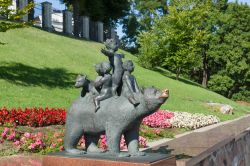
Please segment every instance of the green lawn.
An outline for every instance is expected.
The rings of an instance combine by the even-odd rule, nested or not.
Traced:
[[[105,46],[99,43],[88,41],[78,40],[46,32],[33,28],[27,28],[25,29],[12,30],[5,33],[0,33],[0,41],[7,44],[0,46],[0,107],[5,107],[9,108],[16,107],[61,107],[68,108],[72,102],[80,93],[80,89],[75,89],[73,85],[77,74],[86,74],[93,80],[96,76],[94,68],[94,64],[108,59],[100,53],[100,49]],[[154,71],[145,69],[136,64],[134,75],[135,75],[140,86],[149,86],[153,85],[162,89],[167,87],[170,91],[170,98],[161,108],[173,111],[178,111],[195,112],[207,114],[213,114],[219,116],[221,120],[225,120],[238,117],[250,111],[249,107],[240,105],[224,97],[213,92],[209,91],[190,81],[186,80],[177,81],[171,78],[167,72],[162,70]],[[229,104],[235,108],[235,115],[222,115],[212,111],[205,107],[204,103],[209,101],[224,103]],[[132,59],[136,63],[136,58],[126,52],[122,51],[125,55],[127,59]]]

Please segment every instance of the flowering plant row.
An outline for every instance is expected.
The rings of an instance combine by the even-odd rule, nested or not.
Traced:
[[[174,117],[174,113],[172,112],[161,110],[158,111],[148,116],[143,119],[142,124],[146,125],[150,127],[157,128],[168,128],[172,127],[171,123],[168,121],[166,120],[171,118]]]
[[[193,114],[186,112],[175,112],[175,116],[167,121],[172,124],[172,127],[180,128],[184,128],[195,129],[207,126],[213,124],[221,122],[219,121],[221,120],[217,117],[213,115],[205,115],[198,113]]]
[[[23,126],[27,125],[33,127],[39,127],[53,125],[60,125],[65,124],[66,116],[66,109],[57,108],[57,109],[53,108],[49,109],[50,108],[26,108],[23,110],[19,108],[15,109],[16,108],[9,110],[4,108],[0,110],[0,125],[3,125],[5,123],[11,123],[17,125],[23,125]],[[161,129],[174,127],[181,128],[187,128],[194,129],[220,122],[218,117],[212,115],[206,116],[202,114],[194,114],[183,112],[172,112],[164,110],[160,110],[148,116],[143,119],[142,124],[154,128],[163,128]]]
[[[0,125],[2,125],[5,123],[13,123],[17,125],[27,125],[33,127],[38,127],[52,125],[63,124],[65,123],[66,115],[66,111],[65,109],[57,108],[58,109],[53,108],[49,109],[49,108],[42,109],[44,108],[26,108],[23,110],[20,108],[16,109],[14,108],[10,110],[6,109],[7,108],[3,108],[1,109],[0,110]]]
[[[35,133],[28,133],[30,132],[21,133],[15,130],[15,128],[8,128],[6,127],[1,133],[0,144],[4,143],[5,141],[9,142],[13,142],[13,146],[19,150],[19,151],[23,151],[35,153],[40,153],[45,154],[49,152],[59,151],[64,150],[63,143],[64,131],[56,132],[54,134],[50,133],[45,134],[41,132]],[[103,150],[107,150],[107,139],[105,135],[102,135],[99,141],[99,147],[103,149]],[[146,141],[146,139],[140,136],[139,139],[139,143],[140,147],[145,147],[147,146]],[[83,149],[85,148],[85,141],[83,136],[78,143],[78,148]],[[120,143],[120,147],[122,150],[127,148],[123,135]]]

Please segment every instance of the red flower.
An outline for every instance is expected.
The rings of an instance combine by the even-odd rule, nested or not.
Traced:
[[[8,110],[8,109],[4,107],[5,108],[0,109],[0,125],[2,125],[5,123],[11,123],[15,125],[27,125],[33,127],[39,127],[51,125],[56,125],[60,124],[61,125],[65,124],[66,116],[66,110],[61,108],[44,108],[46,109],[40,108],[25,108],[23,111],[21,108],[15,109],[15,108]]]

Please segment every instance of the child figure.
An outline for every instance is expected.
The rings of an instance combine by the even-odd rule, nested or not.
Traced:
[[[130,102],[131,103],[135,106],[139,105],[141,103],[135,98],[134,94],[136,93],[140,93],[138,85],[134,76],[131,74],[134,70],[134,66],[132,61],[130,60],[126,61],[123,64],[124,73],[122,79],[123,84],[122,86],[122,90],[121,94],[127,98]]]
[[[94,102],[96,107],[96,112],[100,107],[100,101],[101,101],[108,98],[112,97],[112,77],[110,73],[110,72],[112,69],[112,68],[109,62],[103,62],[101,63],[96,65],[96,70],[99,76],[97,78],[94,84],[94,86],[98,89],[100,89],[100,91],[99,95],[94,98]]]

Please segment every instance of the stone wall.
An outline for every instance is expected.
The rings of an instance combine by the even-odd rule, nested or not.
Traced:
[[[234,138],[229,138],[212,147],[208,149],[204,152],[199,155],[192,158],[191,160],[187,161],[185,165],[188,166],[194,165],[197,166],[250,166],[250,130],[246,130],[246,131]]]
[[[236,119],[223,122],[202,128],[182,134],[177,135],[174,139],[166,140],[159,143],[151,146],[147,149],[143,150],[150,152],[152,151],[157,152],[170,153],[176,155],[178,160],[176,161],[177,166],[250,166],[250,115],[246,115]]]

